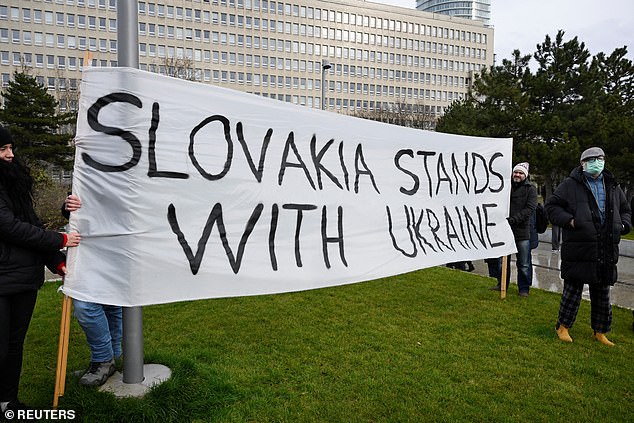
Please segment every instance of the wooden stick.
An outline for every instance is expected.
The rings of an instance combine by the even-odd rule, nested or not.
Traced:
[[[69,341],[71,305],[71,298],[65,295],[63,295],[62,308],[60,323],[60,331],[58,349],[58,355],[55,388],[53,403],[53,408],[57,409],[59,397],[64,396],[67,364]]]
[[[60,395],[63,396],[65,392],[65,386],[67,365],[69,342],[70,326],[70,322],[72,305],[72,301],[70,297],[66,296],[65,297],[66,306],[65,321],[64,343],[63,354],[62,366],[61,373],[62,377],[61,382],[62,382],[61,386]]]
[[[59,388],[60,384],[61,366],[61,362],[63,345],[63,335],[64,331],[66,307],[65,296],[63,296],[60,323],[60,331],[58,345],[58,355],[56,371],[55,389],[54,396],[53,404],[53,408],[57,408],[57,404]]]
[[[505,299],[507,294],[506,283],[507,277],[511,275],[507,275],[507,268],[508,264],[509,256],[503,256],[502,261],[501,281],[500,282],[500,295],[501,299]]]

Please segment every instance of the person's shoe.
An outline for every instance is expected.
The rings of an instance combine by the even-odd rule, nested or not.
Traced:
[[[81,378],[80,377],[79,383],[84,386],[99,386],[103,385],[110,376],[116,372],[115,363],[113,358],[109,361],[105,362],[91,362],[89,367]]]
[[[499,285],[495,285],[497,286],[490,287],[489,290],[496,291],[501,291],[501,286]]]
[[[593,337],[594,335],[594,338],[604,345],[609,346],[614,346],[615,344],[613,342],[609,341],[605,335],[606,334],[600,333],[595,331]]]
[[[572,343],[573,341],[568,331],[568,330],[569,329],[562,325],[558,325],[558,327],[556,327],[556,332],[558,336],[561,341],[566,342]]]
[[[524,298],[529,297],[529,292],[527,291],[521,291],[523,292],[519,292],[519,296]]]
[[[553,254],[554,253],[558,253],[559,251],[559,249],[552,249]]]
[[[7,411],[10,410],[14,411],[23,410],[27,410],[32,409],[23,403],[18,400],[19,399],[15,399],[10,401],[9,401],[6,407],[3,411]]]

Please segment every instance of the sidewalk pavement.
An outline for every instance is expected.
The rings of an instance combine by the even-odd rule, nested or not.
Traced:
[[[553,292],[563,292],[563,281],[560,277],[560,252],[552,252],[550,228],[543,234],[539,235],[540,240],[538,248],[532,250],[533,272],[533,288],[543,289]],[[611,302],[615,305],[634,310],[634,241],[622,240],[620,246],[620,253],[618,268],[618,279],[611,291]],[[475,269],[473,273],[488,276],[488,268],[484,260],[474,262]],[[517,275],[514,256],[513,254],[511,269],[511,284],[509,295],[513,293],[513,285],[517,280]],[[583,298],[589,299],[589,288],[585,284]]]

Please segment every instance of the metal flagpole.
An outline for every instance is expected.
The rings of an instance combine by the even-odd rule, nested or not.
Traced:
[[[144,364],[143,319],[141,307],[123,307],[123,345],[124,349],[123,360],[123,383],[130,384],[140,383],[145,379],[143,370]],[[118,66],[138,69],[139,65],[138,50],[138,0],[133,0],[117,1],[117,8]]]

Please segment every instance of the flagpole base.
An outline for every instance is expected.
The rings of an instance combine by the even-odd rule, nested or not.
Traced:
[[[153,387],[167,380],[171,377],[171,370],[166,366],[158,364],[145,364],[143,367],[144,378],[142,382],[130,384],[123,382],[123,374],[120,372],[116,372],[108,379],[106,383],[99,388],[100,391],[113,393],[117,397],[121,398],[128,397],[143,397]]]

